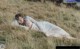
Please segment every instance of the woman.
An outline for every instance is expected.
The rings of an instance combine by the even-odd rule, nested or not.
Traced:
[[[62,37],[73,39],[75,39],[69,35],[71,34],[69,34],[65,31],[59,27],[46,21],[37,21],[30,17],[29,16],[23,17],[22,14],[16,14],[15,17],[15,21],[13,21],[17,23],[16,24],[16,26],[23,27],[27,30],[29,29],[38,31],[43,32],[46,36],[50,36],[51,38],[51,36],[55,37],[64,38]],[[11,23],[14,24],[15,24],[15,23]]]

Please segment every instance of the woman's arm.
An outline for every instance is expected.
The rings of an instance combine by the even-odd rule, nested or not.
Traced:
[[[11,26],[19,26],[18,22],[16,21],[18,20],[14,20],[11,22]]]
[[[20,25],[18,24],[17,20],[13,20],[11,24],[11,26],[13,26],[25,29],[25,30],[29,30],[29,27]]]
[[[25,19],[29,22],[31,22],[35,24],[39,29],[40,30],[41,30],[38,24],[38,21],[37,21],[29,16],[26,16],[27,19]]]

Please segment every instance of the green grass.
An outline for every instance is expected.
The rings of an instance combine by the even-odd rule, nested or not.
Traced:
[[[80,37],[80,30],[79,32],[80,28],[80,21],[79,23],[80,19],[80,11],[76,10],[72,8],[66,8],[65,5],[61,5],[61,7],[59,7],[55,5],[51,2],[42,3],[38,2],[30,2],[26,1],[26,2],[23,0],[1,0],[0,3],[0,39],[1,43],[5,43],[6,47],[6,49],[55,49],[56,46],[64,46],[62,45],[67,46],[75,46],[73,45],[78,46],[80,46],[80,39],[79,41]],[[72,36],[79,39],[75,40],[71,40],[63,38],[65,39],[61,39],[53,37],[46,37],[45,34],[41,33],[43,32],[31,31],[32,30],[27,31],[21,28],[13,27],[9,25],[12,20],[14,17],[16,13],[17,13],[20,12],[30,16],[34,18],[34,19],[41,20],[45,20],[50,22],[62,28],[66,31]]]

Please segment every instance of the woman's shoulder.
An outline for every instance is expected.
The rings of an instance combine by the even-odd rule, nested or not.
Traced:
[[[31,18],[31,16],[25,16],[25,18]]]
[[[32,16],[26,16],[23,18],[28,19],[32,18],[30,17]]]

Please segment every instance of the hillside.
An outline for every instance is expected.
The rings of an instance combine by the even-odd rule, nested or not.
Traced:
[[[1,0],[0,3],[0,41],[1,41],[0,43],[5,43],[6,47],[6,49],[55,49],[56,46],[62,46],[66,45],[69,46],[67,45],[71,46],[75,46],[73,45],[77,46],[79,45],[80,47],[80,40],[79,42],[80,36],[80,11],[76,10],[72,8],[66,8],[66,6],[62,4],[61,7],[54,5],[54,3],[50,2],[43,3],[37,2],[31,2],[24,0]],[[42,32],[30,31],[32,30],[27,31],[21,28],[14,27],[10,26],[10,23],[14,17],[16,13],[20,13],[19,12],[23,13],[34,18],[35,19],[39,20],[43,20],[48,21],[62,28],[67,31],[70,35],[76,38],[78,38],[78,40],[77,40],[61,39],[53,37],[46,37]]]

